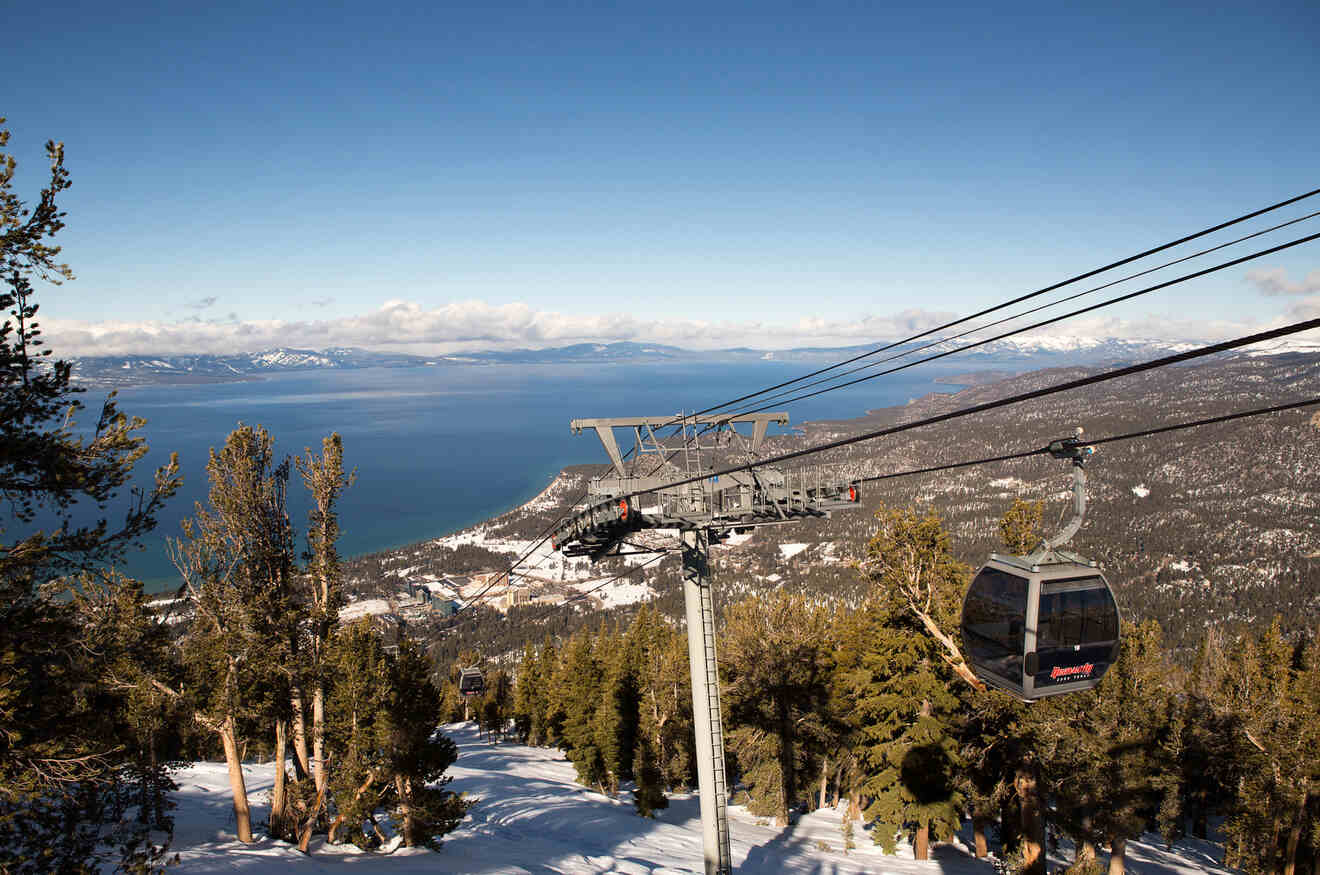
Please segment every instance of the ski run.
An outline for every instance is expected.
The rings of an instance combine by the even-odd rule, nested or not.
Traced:
[[[224,763],[201,762],[177,771],[174,851],[180,854],[179,873],[427,873],[500,873],[625,873],[629,875],[702,872],[702,849],[697,795],[671,795],[669,807],[652,820],[636,815],[628,790],[613,799],[576,783],[574,769],[559,750],[485,741],[472,722],[442,727],[459,746],[459,758],[447,773],[455,778],[449,787],[478,800],[457,830],[445,836],[442,851],[400,848],[388,854],[362,852],[350,844],[327,846],[322,835],[314,838],[310,856],[261,835],[249,846],[236,841],[233,830],[231,797]],[[970,826],[951,844],[934,845],[931,861],[915,862],[910,846],[900,845],[897,855],[884,855],[858,824],[854,849],[844,853],[839,814],[828,807],[799,817],[789,828],[776,828],[738,806],[730,806],[733,865],[737,873],[874,873],[952,875],[996,872],[992,860],[976,860],[970,852]],[[1128,872],[1143,875],[1176,875],[1195,872],[1228,873],[1220,864],[1222,845],[1187,838],[1166,849],[1160,837],[1150,834],[1128,845]],[[273,772],[269,764],[245,765],[255,824],[265,817]],[[1065,841],[1050,854],[1050,870],[1064,865],[1072,850]]]

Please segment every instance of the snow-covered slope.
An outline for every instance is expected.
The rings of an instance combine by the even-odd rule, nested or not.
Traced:
[[[182,873],[277,872],[470,873],[683,873],[703,871],[698,802],[694,795],[676,796],[654,821],[636,816],[627,791],[612,799],[575,784],[573,767],[556,750],[484,742],[470,722],[443,728],[460,746],[460,759],[451,769],[452,787],[478,799],[460,828],[446,837],[441,852],[401,849],[388,856],[364,854],[350,845],[331,847],[316,839],[310,857],[264,837],[246,847],[234,839],[227,777],[223,763],[200,763],[178,773],[175,849],[182,861],[174,870]],[[894,857],[881,854],[865,832],[858,830],[857,849],[843,854],[837,813],[827,809],[801,817],[788,829],[776,829],[736,806],[730,808],[734,871],[741,873],[821,872],[842,874],[867,872],[953,875],[994,872],[992,863],[971,858],[963,841],[934,847],[932,862],[917,862],[905,846]],[[1223,854],[1207,842],[1180,843],[1167,851],[1155,836],[1129,845],[1129,870],[1148,875],[1181,875],[1192,872],[1228,872],[1213,863]],[[255,821],[265,818],[272,771],[268,765],[246,767]]]

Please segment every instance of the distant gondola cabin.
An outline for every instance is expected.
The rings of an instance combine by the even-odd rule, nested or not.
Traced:
[[[1117,606],[1106,579],[1095,565],[1052,554],[1046,558],[993,555],[976,575],[964,601],[961,628],[966,657],[978,678],[1024,701],[1094,688],[1118,656],[1120,619]]]
[[[484,679],[479,669],[475,668],[466,668],[461,671],[459,682],[459,692],[465,696],[474,696],[481,695],[485,690]]]

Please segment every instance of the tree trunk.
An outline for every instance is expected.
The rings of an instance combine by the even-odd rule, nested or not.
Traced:
[[[776,826],[787,826],[789,822],[789,814],[794,801],[795,777],[793,750],[793,737],[792,724],[787,701],[781,701],[778,705],[779,729],[779,761],[782,792],[780,810],[776,819]]]
[[[1037,778],[1034,769],[1023,767],[1016,771],[1014,782],[1021,808],[1021,831],[1023,866],[1022,870],[1023,875],[1045,875],[1046,863],[1044,852],[1044,821],[1042,815]]]
[[[1082,814],[1080,823],[1082,834],[1078,839],[1075,863],[1078,868],[1093,864],[1097,857],[1097,853],[1093,838],[1093,818],[1091,812],[1088,808]]]
[[[1108,869],[1108,875],[1124,875],[1125,871],[1125,860],[1126,844],[1127,840],[1124,838],[1115,838],[1111,840],[1111,854]]]
[[[268,833],[273,838],[282,839],[290,832],[285,827],[287,802],[285,761],[287,754],[287,722],[281,718],[275,720],[274,781],[271,798],[271,808],[268,825]]]
[[[978,859],[984,859],[988,854],[988,848],[986,834],[987,818],[983,817],[973,816],[973,831],[975,851],[975,857]]]
[[[410,848],[416,846],[413,817],[411,811],[410,801],[411,795],[411,781],[407,780],[400,774],[395,775],[395,786],[399,801],[399,811],[401,819],[401,830],[404,846]]]
[[[914,847],[914,856],[916,860],[921,861],[929,860],[929,824],[923,822],[916,832]]]
[[[328,775],[325,761],[324,692],[324,683],[318,679],[314,687],[312,707],[313,715],[313,770],[317,792],[321,794],[325,792]]]
[[[855,786],[849,789],[849,801],[847,813],[847,819],[851,821],[861,821],[861,808],[859,791]]]
[[[823,809],[826,804],[828,786],[829,768],[829,761],[827,756],[822,759],[819,795],[817,809]]]
[[[309,842],[325,801],[324,791],[318,791],[312,808],[302,826],[299,836],[298,850],[304,854],[308,853]]]
[[[1194,838],[1205,839],[1208,837],[1208,818],[1206,812],[1202,809],[1198,808],[1192,822],[1192,834]]]
[[[367,776],[362,785],[358,787],[354,795],[353,805],[369,790],[376,779],[376,772],[374,769],[369,771]],[[346,822],[342,813],[335,818],[330,827],[328,833],[328,839],[329,843],[334,844],[338,841],[337,835],[339,828]],[[355,827],[360,829],[360,823]]]
[[[296,781],[301,781],[310,776],[311,772],[308,755],[305,708],[301,686],[294,686],[291,698],[293,747],[294,759],[294,773]]]
[[[1017,847],[1020,839],[1020,832],[1019,827],[1021,816],[1021,806],[1015,798],[1008,797],[1003,799],[1000,806],[1000,820],[1001,856]]]
[[[242,843],[249,843],[253,842],[249,807],[244,778],[235,735],[235,721],[232,715],[228,715],[218,730],[225,753],[232,793],[237,836]]]
[[[1302,781],[1300,803],[1292,825],[1289,831],[1283,859],[1283,875],[1296,875],[1297,867],[1297,856],[1303,824],[1306,819],[1306,811],[1309,794],[1309,781]]]

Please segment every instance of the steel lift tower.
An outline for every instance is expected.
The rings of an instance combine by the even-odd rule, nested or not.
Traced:
[[[770,424],[788,424],[787,413],[767,412],[728,417],[671,415],[667,416],[572,420],[573,433],[594,429],[611,461],[612,471],[589,481],[585,506],[561,522],[551,537],[554,548],[569,556],[588,556],[593,561],[622,553],[624,545],[636,553],[652,549],[626,541],[643,530],[671,530],[681,536],[682,580],[686,612],[705,867],[707,875],[731,873],[725,763],[716,652],[715,620],[708,560],[709,544],[759,526],[784,524],[859,507],[857,483],[828,483],[819,472],[787,472],[758,465],[756,459]],[[615,429],[631,429],[634,446],[625,458],[615,438]],[[742,455],[746,466],[714,476],[713,461],[729,461]],[[678,425],[682,438],[661,442],[655,431]],[[735,431],[734,424],[751,424],[751,436]]]

